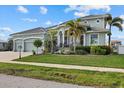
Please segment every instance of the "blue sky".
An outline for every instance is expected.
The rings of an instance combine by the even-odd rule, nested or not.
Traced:
[[[119,16],[120,17],[124,18],[124,6],[120,5],[120,6],[115,5],[113,6],[106,5],[98,6],[92,5],[86,6],[80,5],[82,6],[77,6],[59,5],[52,5],[44,6],[46,5],[38,6],[39,5],[33,6],[28,6],[30,5],[24,6],[17,5],[15,6],[9,6],[1,5],[0,8],[0,39],[2,39],[7,40],[7,39],[9,36],[9,34],[21,31],[38,27],[47,27],[61,23],[75,18],[84,16],[94,14],[100,14],[111,13],[113,17]],[[124,30],[123,32],[119,32],[118,29],[114,28],[112,30],[113,34],[112,35],[112,39],[121,40],[122,40],[124,44]]]

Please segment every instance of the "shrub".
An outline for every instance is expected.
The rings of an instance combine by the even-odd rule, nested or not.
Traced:
[[[88,54],[85,50],[76,50],[76,54],[81,55]]]
[[[103,55],[107,55],[111,53],[111,48],[108,46],[91,46],[91,52],[90,50],[91,54]]]
[[[112,48],[108,46],[100,46],[101,48],[106,50],[106,55],[110,54],[112,52]]]
[[[90,52],[90,46],[77,46],[76,49],[76,53],[79,54],[89,54]]]
[[[90,54],[91,53],[92,54],[96,54],[96,52],[97,46],[91,46]]]

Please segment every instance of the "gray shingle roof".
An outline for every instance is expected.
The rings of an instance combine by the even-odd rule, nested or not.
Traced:
[[[15,33],[10,35],[10,36],[13,35],[20,34],[33,33],[37,33],[46,31],[46,29],[42,27],[38,27],[33,29],[32,29],[20,32]]]

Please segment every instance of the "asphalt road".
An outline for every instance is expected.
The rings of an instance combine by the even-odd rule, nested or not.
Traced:
[[[43,80],[28,78],[15,76],[7,75],[0,74],[0,88],[87,88],[84,86],[80,86],[71,84],[61,83],[56,82],[52,81]]]

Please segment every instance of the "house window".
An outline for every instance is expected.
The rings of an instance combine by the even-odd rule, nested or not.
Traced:
[[[101,21],[98,19],[97,18],[96,23],[99,23]]]
[[[91,43],[90,41],[91,45],[97,45],[98,43],[98,34],[91,34]]]
[[[86,24],[88,24],[88,21],[86,20],[83,22]]]

